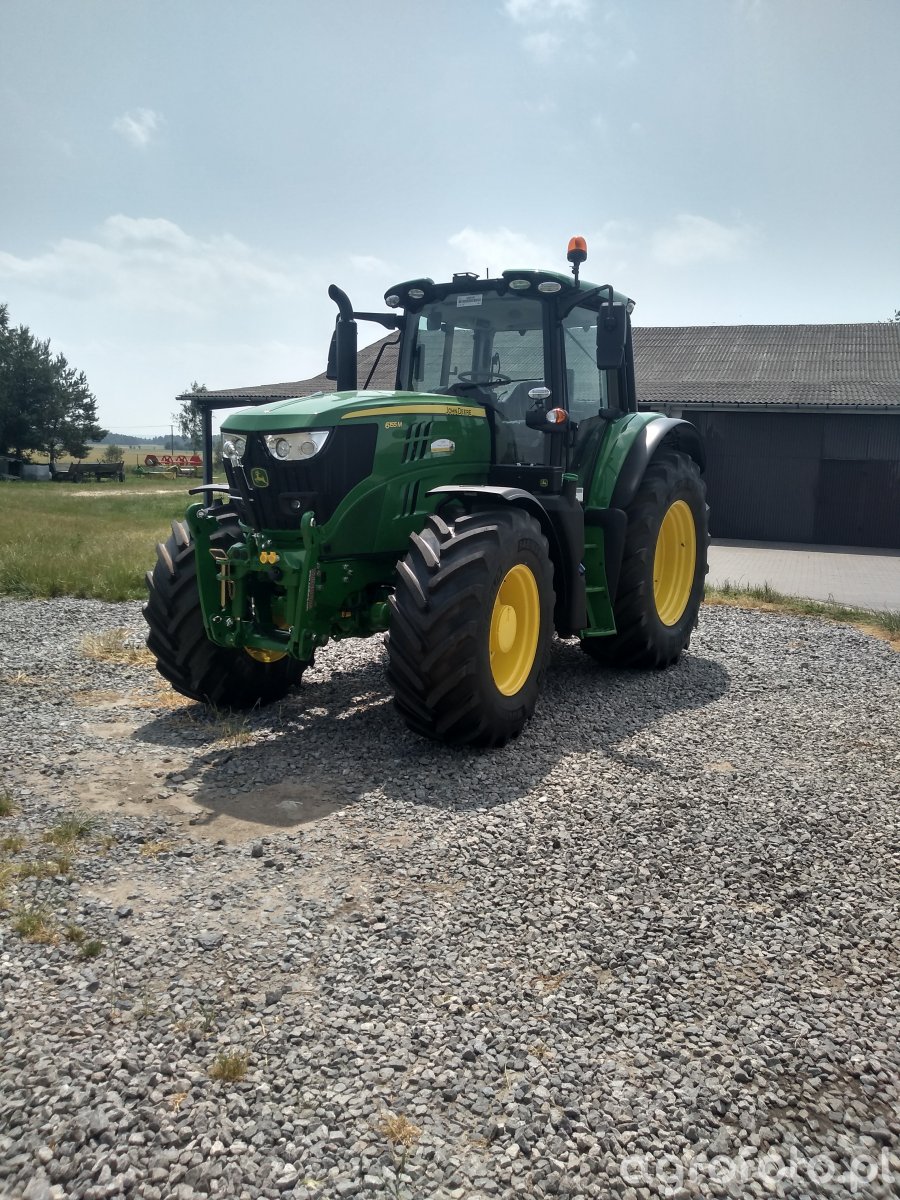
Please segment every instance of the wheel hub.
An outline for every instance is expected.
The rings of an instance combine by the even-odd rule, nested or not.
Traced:
[[[515,641],[517,629],[517,619],[515,610],[512,605],[506,604],[501,607],[497,623],[497,644],[500,652],[505,655],[512,647]]]

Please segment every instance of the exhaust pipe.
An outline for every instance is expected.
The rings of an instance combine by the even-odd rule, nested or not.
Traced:
[[[357,363],[357,325],[353,318],[352,305],[346,293],[335,285],[329,285],[328,295],[337,305],[339,311],[330,348],[326,377],[336,380],[336,391],[358,390]]]

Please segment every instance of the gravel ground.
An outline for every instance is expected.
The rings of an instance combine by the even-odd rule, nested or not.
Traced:
[[[0,934],[0,1195],[19,1198],[372,1197],[420,1198],[900,1195],[900,741],[900,654],[851,628],[723,608],[705,610],[690,653],[676,669],[645,675],[601,671],[569,644],[555,645],[537,717],[519,741],[496,753],[458,753],[415,740],[393,715],[376,640],[328,647],[287,703],[238,722],[172,703],[150,668],[93,661],[80,648],[85,635],[121,626],[143,637],[139,605],[0,601],[4,635],[0,659],[1,776],[20,808],[0,821],[6,864],[53,857],[41,835],[75,807],[94,814],[66,876],[6,879]],[[56,942],[30,943],[13,928],[25,912],[42,916],[60,931]],[[215,1078],[231,1064],[242,1079]]]

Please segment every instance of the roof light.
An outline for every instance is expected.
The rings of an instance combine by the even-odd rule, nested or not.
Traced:
[[[576,236],[571,238],[568,244],[567,255],[568,261],[572,263],[585,261],[587,257],[587,249],[586,240],[582,237]]]
[[[396,294],[392,294],[385,296],[385,303],[388,307],[395,308],[400,305],[400,296]]]
[[[408,292],[408,297],[412,300],[418,301],[424,299],[426,293],[420,288],[410,288]]]
[[[560,291],[562,286],[558,281],[546,280],[538,284],[538,291],[545,294],[552,293],[556,293]]]
[[[626,304],[626,312],[629,316],[632,313],[635,307],[635,300],[629,299]]]
[[[518,278],[516,279],[510,280],[508,285],[511,290],[520,291],[526,290],[532,286],[531,281],[523,278]]]

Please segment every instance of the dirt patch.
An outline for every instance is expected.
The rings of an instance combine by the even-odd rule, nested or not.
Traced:
[[[274,832],[294,832],[345,807],[348,797],[324,782],[317,785],[289,779],[239,792],[212,782],[176,782],[169,779],[189,770],[192,761],[186,756],[168,756],[164,764],[131,738],[137,726],[124,722],[86,723],[85,731],[114,742],[129,742],[129,754],[107,760],[93,752],[74,757],[77,773],[66,780],[66,793],[69,804],[95,812],[121,812],[147,820],[158,813],[173,821],[185,836],[199,840],[223,840],[229,844],[242,844]]]

